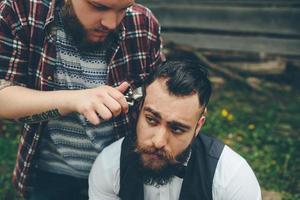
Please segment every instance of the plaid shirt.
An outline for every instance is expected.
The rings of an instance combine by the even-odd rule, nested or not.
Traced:
[[[12,83],[43,91],[47,91],[52,90],[54,86],[53,77],[56,60],[56,33],[52,29],[54,22],[54,11],[56,6],[60,6],[62,1],[56,0],[2,0],[0,6],[0,79],[12,82]],[[161,52],[160,27],[156,19],[148,9],[137,4],[127,9],[126,15],[120,25],[118,33],[113,41],[113,45],[107,50],[107,60],[109,72],[108,79],[109,85],[116,86],[125,80],[130,82],[131,86],[134,88],[142,84],[145,78],[161,61]],[[38,124],[25,124],[22,131],[13,181],[19,192],[26,196],[32,185],[34,174],[34,163],[37,147],[43,127],[43,123]],[[128,133],[127,116],[120,116],[114,120],[114,126],[119,138]]]

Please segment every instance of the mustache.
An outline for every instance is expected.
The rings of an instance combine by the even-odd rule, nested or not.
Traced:
[[[141,154],[145,153],[143,154],[151,154],[156,155],[159,159],[164,160],[168,162],[176,160],[174,156],[173,156],[168,152],[164,150],[155,148],[156,147],[148,147],[144,146],[136,145],[136,148],[134,150],[135,153]]]
[[[112,31],[107,28],[99,25],[100,26],[95,27],[91,29],[93,31],[106,33],[110,33]]]

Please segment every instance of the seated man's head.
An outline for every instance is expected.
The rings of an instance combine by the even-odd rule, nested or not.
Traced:
[[[206,68],[196,63],[188,62],[175,61],[163,64],[154,75],[150,77],[145,87],[145,96],[141,106],[136,128],[136,151],[139,155],[140,162],[145,182],[158,185],[167,183],[173,175],[172,168],[187,161],[190,153],[190,148],[193,141],[196,137],[205,121],[205,116],[206,106],[209,100],[211,92],[211,86],[207,76]]]

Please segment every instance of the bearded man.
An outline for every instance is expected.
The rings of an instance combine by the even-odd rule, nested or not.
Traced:
[[[211,93],[211,86],[205,68],[199,64],[185,61],[174,61],[164,63],[146,83],[144,97],[139,106],[139,116],[132,119],[136,133],[125,137],[108,146],[96,159],[89,176],[89,200],[96,200],[104,199],[109,200],[199,200],[261,200],[261,192],[258,182],[251,168],[243,158],[221,142],[209,136],[199,133],[205,121],[207,106]]]

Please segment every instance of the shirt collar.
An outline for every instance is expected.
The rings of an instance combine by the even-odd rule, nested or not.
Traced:
[[[124,20],[126,16],[125,16],[119,27],[119,38],[120,40],[124,40],[125,38],[126,32],[126,28],[124,24],[123,23]]]
[[[44,28],[48,27],[48,25],[52,23],[54,19],[55,11],[54,13],[56,5],[57,4],[62,4],[65,2],[62,0],[52,0],[50,1],[49,2],[49,8],[46,19],[45,23]]]

